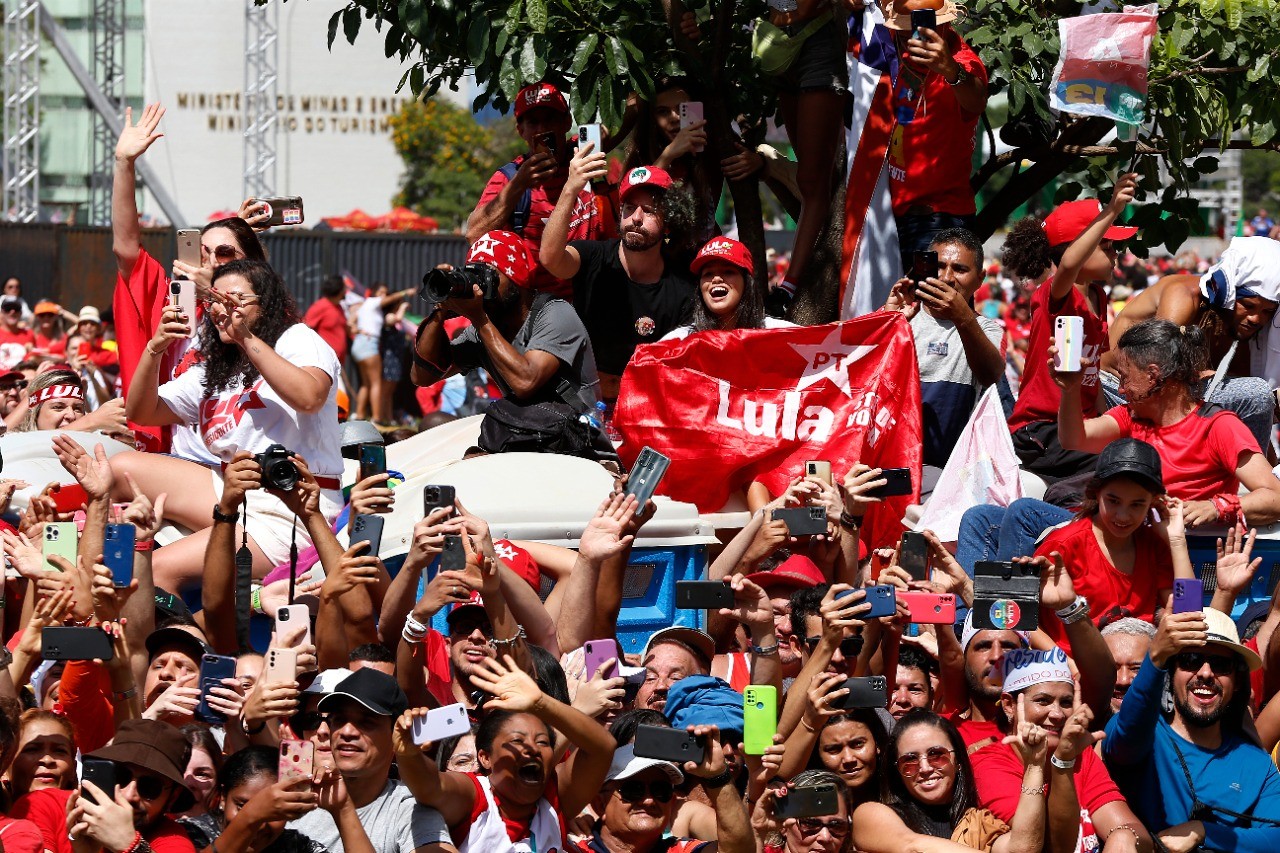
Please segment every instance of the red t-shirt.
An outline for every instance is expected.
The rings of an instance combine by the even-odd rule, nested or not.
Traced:
[[[0,328],[0,366],[7,371],[26,358],[27,353],[36,343],[34,334],[29,329],[21,329],[15,332]]]
[[[972,754],[970,759],[981,805],[1005,822],[1011,822],[1020,799],[1024,767],[1011,746],[998,743],[983,748]],[[1080,756],[1074,778],[1081,811],[1081,835],[1075,850],[1096,850],[1101,848],[1090,816],[1109,803],[1124,799],[1097,754],[1090,748]]]
[[[1097,540],[1091,518],[1081,518],[1051,532],[1036,550],[1036,555],[1048,557],[1054,550],[1061,553],[1077,594],[1084,596],[1089,602],[1093,621],[1097,624],[1105,617],[1117,615],[1111,611],[1122,610],[1123,614],[1154,623],[1154,610],[1164,602],[1158,595],[1158,590],[1167,590],[1172,587],[1173,571],[1170,547],[1149,527],[1140,527],[1133,535],[1135,556],[1132,576],[1119,571],[1104,554]],[[1071,650],[1065,627],[1050,610],[1041,607],[1040,627],[1070,656]]]
[[[1240,484],[1236,473],[1240,455],[1244,451],[1260,452],[1256,439],[1235,413],[1211,404],[1201,403],[1188,415],[1173,425],[1161,427],[1144,420],[1133,420],[1127,407],[1122,406],[1109,409],[1104,415],[1115,420],[1123,434],[1154,445],[1161,459],[1164,485],[1169,494],[1185,501],[1207,500],[1220,493],[1237,494]]]
[[[10,809],[10,816],[27,820],[36,826],[43,840],[43,849],[56,853],[72,853],[72,847],[68,837],[66,822],[67,803],[72,791],[56,789],[43,789],[37,791],[33,791],[19,798]],[[7,839],[0,837],[0,841],[5,841],[7,851]]]
[[[35,348],[42,350],[54,355],[65,355],[66,350],[67,338],[65,334],[56,338],[50,338],[35,332],[34,336],[35,342]]]
[[[554,210],[564,178],[559,176],[554,182],[531,188],[529,213],[522,234],[536,258],[547,220]],[[589,186],[579,194],[572,213],[567,240],[600,240],[612,237]],[[548,291],[565,298],[572,297],[572,281],[557,279],[539,265],[534,275],[534,287],[541,291]],[[481,196],[477,208],[486,204],[498,195],[510,180],[499,170],[492,175]],[[524,155],[518,155],[513,162],[519,165],[524,161]],[[512,230],[511,222],[502,228]]]
[[[1034,422],[1057,422],[1061,392],[1050,376],[1047,366],[1048,350],[1052,346],[1054,321],[1059,316],[1078,316],[1084,319],[1084,336],[1083,357],[1094,362],[1086,368],[1081,391],[1082,410],[1087,418],[1093,416],[1099,391],[1097,360],[1109,349],[1108,326],[1105,316],[1096,316],[1090,306],[1090,299],[1075,285],[1058,305],[1051,305],[1052,277],[1040,285],[1030,298],[1032,312],[1030,336],[1021,387],[1009,425],[1012,432]],[[1105,306],[1107,302],[1104,290],[1095,282],[1088,286],[1096,302]]]
[[[1003,736],[998,726],[993,722],[973,720],[961,717],[961,712],[955,712],[947,717],[948,721],[952,723],[960,734],[966,746],[969,747],[984,740],[993,739],[998,742]]]
[[[342,308],[325,298],[320,298],[309,307],[303,319],[303,323],[314,330],[335,352],[340,362],[345,360],[348,344],[348,326],[346,316]]]
[[[560,818],[560,833],[563,838],[567,836],[564,816],[561,813],[558,794],[558,777],[553,770],[546,780],[543,796]],[[529,838],[531,830],[533,815],[527,820],[522,821],[511,818],[505,814],[501,815],[508,837],[513,843]],[[467,826],[473,825],[488,808],[488,804],[477,774],[467,773],[473,784],[475,797],[473,808]],[[497,794],[494,790],[494,798],[497,802]]]
[[[975,198],[969,182],[979,113],[968,113],[961,108],[952,88],[940,74],[928,73],[925,78],[922,96],[913,92],[914,118],[907,124],[896,123],[891,133],[888,154],[888,171],[894,216],[905,215],[913,207],[926,207],[934,212],[962,215],[975,214]],[[978,55],[952,30],[946,37],[959,43],[952,57],[971,76],[986,82],[987,72]],[[895,99],[902,95],[910,74],[903,61],[895,89]]]
[[[143,837],[155,853],[195,853],[195,849],[185,829],[175,821],[165,816],[157,825],[150,828],[142,833]]]

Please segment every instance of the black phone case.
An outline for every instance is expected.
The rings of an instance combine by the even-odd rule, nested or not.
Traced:
[[[108,796],[114,796],[116,784],[115,763],[109,760],[86,757],[82,758],[81,777],[82,781],[89,781],[96,785]],[[86,791],[84,795],[96,803],[96,798]]]
[[[456,491],[453,485],[426,485],[423,490],[424,518],[434,510],[443,507],[453,507],[456,499]]]
[[[794,536],[823,535],[827,530],[826,510],[824,506],[787,508],[772,510],[772,520],[783,520],[787,525],[789,535]]]
[[[703,741],[685,731],[661,726],[641,725],[637,727],[634,742],[634,753],[638,756],[670,761],[682,767],[685,761],[702,762],[704,755],[704,746]]]
[[[1037,629],[1040,601],[1040,582],[1039,567],[1034,564],[991,561],[978,561],[974,567],[974,580],[973,627],[980,630],[1009,630],[1030,631]]]
[[[903,533],[898,561],[899,565],[913,580],[922,581],[928,581],[929,545],[923,534],[912,531]]]
[[[351,523],[350,546],[362,541],[368,541],[371,546],[360,556],[378,556],[380,552],[381,541],[385,520],[379,515],[361,515],[355,516]]]
[[[120,588],[128,587],[133,578],[134,547],[136,540],[136,534],[132,525],[120,524],[107,524],[104,532],[103,563],[111,572],[114,586]]]
[[[627,479],[626,494],[636,496],[640,510],[643,511],[646,503],[652,497],[670,465],[671,459],[649,447],[645,447],[641,451]]]
[[[360,467],[360,480],[364,480],[371,476],[386,473],[385,447],[381,445],[367,444],[360,447],[359,463]]]
[[[933,9],[916,9],[911,11],[911,25],[913,31],[922,28],[927,28],[933,30],[937,30],[937,24],[936,11]]]
[[[791,789],[785,797],[776,800],[775,816],[779,819],[817,817],[839,813],[839,794],[835,785],[831,783],[821,783],[815,785],[801,786]]]
[[[230,657],[215,655],[205,655],[201,661],[200,678],[201,697],[195,711],[196,719],[208,723],[225,723],[225,717],[207,704],[206,699],[211,687],[222,686],[223,678],[235,678],[236,660]]]
[[[850,691],[838,700],[840,707],[847,710],[867,708],[887,708],[888,700],[887,682],[884,676],[867,676],[865,677],[849,677],[835,689],[845,688]]]
[[[50,627],[44,629],[41,636],[42,656],[45,660],[89,660],[100,659],[104,661],[112,659],[115,654],[111,639],[100,627]]]
[[[266,202],[270,208],[270,216],[267,224],[272,226],[287,225],[301,225],[305,220],[303,201],[300,196],[288,196],[256,199],[256,201]]]
[[[896,592],[894,587],[889,585],[882,585],[866,588],[866,602],[870,603],[871,607],[870,611],[864,614],[862,618],[869,618],[893,616],[896,612]]]
[[[880,498],[903,496],[911,494],[911,476],[909,468],[889,468],[882,471],[881,478],[887,481],[885,485],[867,492],[868,496]]]
[[[721,608],[732,608],[735,594],[729,585],[720,581],[676,581],[675,603],[676,609],[704,610],[717,610]]]
[[[466,553],[460,536],[451,534],[445,536],[443,549],[440,556],[440,571],[460,571],[466,569]]]

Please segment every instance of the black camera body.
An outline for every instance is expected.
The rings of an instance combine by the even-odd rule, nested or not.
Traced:
[[[261,488],[282,491],[291,491],[299,484],[300,472],[291,458],[293,453],[280,444],[273,444],[265,451],[254,456],[254,460],[261,467]]]
[[[498,299],[499,275],[495,268],[487,264],[473,262],[451,270],[433,269],[424,276],[419,294],[422,299],[429,304],[435,305],[450,298],[473,298],[474,294],[473,286],[479,284],[484,301]]]

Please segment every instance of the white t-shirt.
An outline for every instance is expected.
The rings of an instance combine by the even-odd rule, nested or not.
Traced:
[[[358,333],[378,338],[384,324],[384,312],[381,304],[383,297],[379,296],[373,296],[367,298],[358,309],[356,321]]]
[[[341,367],[333,350],[314,330],[297,322],[281,335],[274,348],[281,357],[297,367],[318,367],[330,377],[331,383],[325,403],[316,414],[302,413],[288,406],[274,389],[260,376],[249,389],[242,389],[238,381],[229,389],[206,400],[204,389],[205,365],[202,361],[159,388],[159,397],[184,423],[196,426],[204,443],[214,455],[224,461],[230,461],[239,449],[258,454],[273,444],[279,444],[303,457],[316,476],[340,477],[343,469],[340,447],[341,434],[336,403],[337,377]]]
[[[676,328],[660,339],[660,341],[677,340],[681,340],[694,333],[694,327],[691,325],[687,325]],[[769,329],[790,328],[797,325],[791,322],[766,316],[764,319],[764,329]]]
[[[402,782],[389,780],[383,792],[372,802],[357,809],[357,815],[375,853],[409,853],[423,846],[434,844],[452,845],[450,833],[441,816],[435,809],[418,804],[409,790]],[[343,853],[344,849],[338,829],[330,813],[322,809],[316,809],[289,823],[288,827],[319,843],[332,853]]]

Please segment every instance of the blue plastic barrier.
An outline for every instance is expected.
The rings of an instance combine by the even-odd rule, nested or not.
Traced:
[[[1259,601],[1268,601],[1280,577],[1280,540],[1257,538],[1252,553],[1253,558],[1261,557],[1263,561],[1256,572],[1251,587],[1237,598],[1232,614],[1232,619],[1238,619],[1249,605]],[[1209,604],[1217,587],[1216,576],[1216,537],[1198,536],[1192,535],[1187,538],[1191,560],[1197,577],[1202,580],[1205,606]]]

